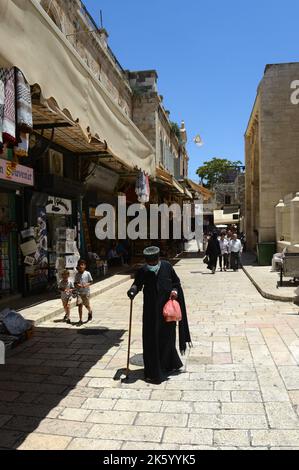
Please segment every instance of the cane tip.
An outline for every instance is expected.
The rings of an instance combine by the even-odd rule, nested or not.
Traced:
[[[121,382],[123,383],[127,382],[129,377],[125,375],[121,377]]]

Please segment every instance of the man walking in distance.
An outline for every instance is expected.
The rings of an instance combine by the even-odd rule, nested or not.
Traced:
[[[233,234],[232,238],[229,244],[229,250],[231,258],[231,267],[234,271],[238,271],[239,267],[240,256],[242,251],[242,244],[240,240],[238,239],[237,234]]]

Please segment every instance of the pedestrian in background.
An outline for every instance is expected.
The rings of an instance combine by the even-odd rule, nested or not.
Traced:
[[[212,270],[212,274],[215,274],[217,266],[218,257],[221,255],[221,251],[217,232],[214,232],[208,243],[206,254],[209,258],[209,260],[208,269]]]
[[[88,311],[88,321],[91,321],[93,316],[91,307],[90,302],[90,287],[93,281],[92,277],[90,272],[86,270],[86,261],[80,260],[78,264],[78,271],[75,277],[75,287],[77,290],[78,295],[77,299],[77,303],[79,315],[79,321],[78,326],[81,326],[83,323],[82,319],[83,313],[83,306],[85,306]]]
[[[232,238],[229,244],[229,249],[231,260],[231,267],[235,272],[238,271],[240,262],[240,258],[242,251],[242,244],[240,240],[238,239],[237,234],[233,234]]]
[[[69,279],[70,275],[69,271],[67,270],[66,270],[62,272],[62,278],[59,283],[58,288],[61,294],[61,298],[65,313],[64,320],[66,323],[70,324],[70,311],[72,296],[74,288],[74,286],[73,282]]]
[[[226,237],[226,232],[222,232],[221,235],[219,242],[220,246],[221,253],[219,257],[220,269],[220,271],[226,271],[228,268],[229,245],[229,242]]]
[[[229,246],[232,239],[233,233],[231,229],[228,229],[227,231],[226,238],[228,242]],[[227,269],[231,269],[231,255],[229,250],[228,254]]]

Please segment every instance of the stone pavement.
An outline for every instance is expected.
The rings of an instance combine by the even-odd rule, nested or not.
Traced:
[[[79,328],[62,323],[59,317],[40,324],[31,340],[19,347],[0,370],[0,448],[31,449],[63,449],[146,450],[245,449],[299,449],[299,321],[298,308],[293,304],[263,299],[242,271],[210,274],[199,259],[182,259],[175,267],[184,285],[194,346],[185,358],[185,368],[183,373],[158,386],[146,384],[142,381],[141,358],[141,317],[142,295],[137,296],[134,306],[134,322],[131,357],[133,373],[128,384],[113,380],[116,371],[126,365],[127,332],[129,312],[129,302],[126,296],[130,281],[93,299],[95,318],[91,323]],[[78,321],[74,311],[71,319]]]
[[[245,260],[243,268],[248,277],[258,290],[265,298],[287,302],[294,302],[299,303],[299,282],[293,283],[291,278],[283,278],[283,287],[280,286],[280,272],[272,272],[271,266],[260,266],[256,263],[252,262],[252,257],[246,253],[243,256],[242,261]]]
[[[63,313],[64,311],[59,294],[54,296],[56,297],[44,302],[41,301],[41,295],[37,297],[38,299],[34,305],[24,308],[22,304],[30,302],[30,298],[21,299],[16,302],[17,307],[11,304],[10,305],[11,308],[15,308],[19,311],[21,311],[23,317],[28,320],[33,321],[36,326],[43,322]],[[131,279],[130,270],[126,269],[123,273],[117,273],[102,280],[94,283],[91,287],[91,298],[95,297],[115,287],[117,287]],[[75,307],[75,303],[73,303],[73,307]]]
[[[266,298],[273,300],[277,300],[285,302],[299,302],[299,287],[298,282],[294,283],[292,281],[290,278],[284,278],[283,282],[284,284],[281,288],[278,284],[280,280],[280,276],[278,272],[272,272],[270,266],[244,266],[244,270],[250,279],[262,295]]]

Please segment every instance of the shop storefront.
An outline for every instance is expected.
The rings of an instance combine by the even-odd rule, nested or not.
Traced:
[[[70,271],[71,277],[74,277],[76,267],[81,255],[79,250],[81,245],[81,231],[80,229],[81,219],[78,215],[79,205],[78,197],[68,198],[65,195],[61,196],[53,195],[54,189],[53,187],[46,193],[30,191],[26,193],[26,200],[29,208],[26,227],[28,228],[22,232],[23,243],[22,248],[24,258],[25,270],[25,278],[26,294],[32,294],[47,290],[55,290],[57,284],[57,280],[61,278],[61,273],[66,269]]]
[[[102,204],[107,204],[112,207],[116,215],[116,221],[117,223],[118,199],[117,189],[119,181],[119,174],[101,166],[97,165],[93,170],[92,175],[86,183],[86,193],[83,202],[83,210],[82,227],[84,235],[85,245],[85,256],[88,261],[88,267],[94,279],[101,279],[109,273],[108,255],[112,245],[117,241],[108,239],[100,240],[96,235],[96,228],[99,218],[96,214],[97,207]],[[121,266],[121,259],[118,265]],[[115,228],[117,233],[117,224]]]
[[[3,298],[17,293],[22,292],[22,259],[20,245],[20,231],[22,230],[23,210],[23,192],[25,187],[33,186],[34,182],[34,174],[32,169],[0,158],[0,297]]]

